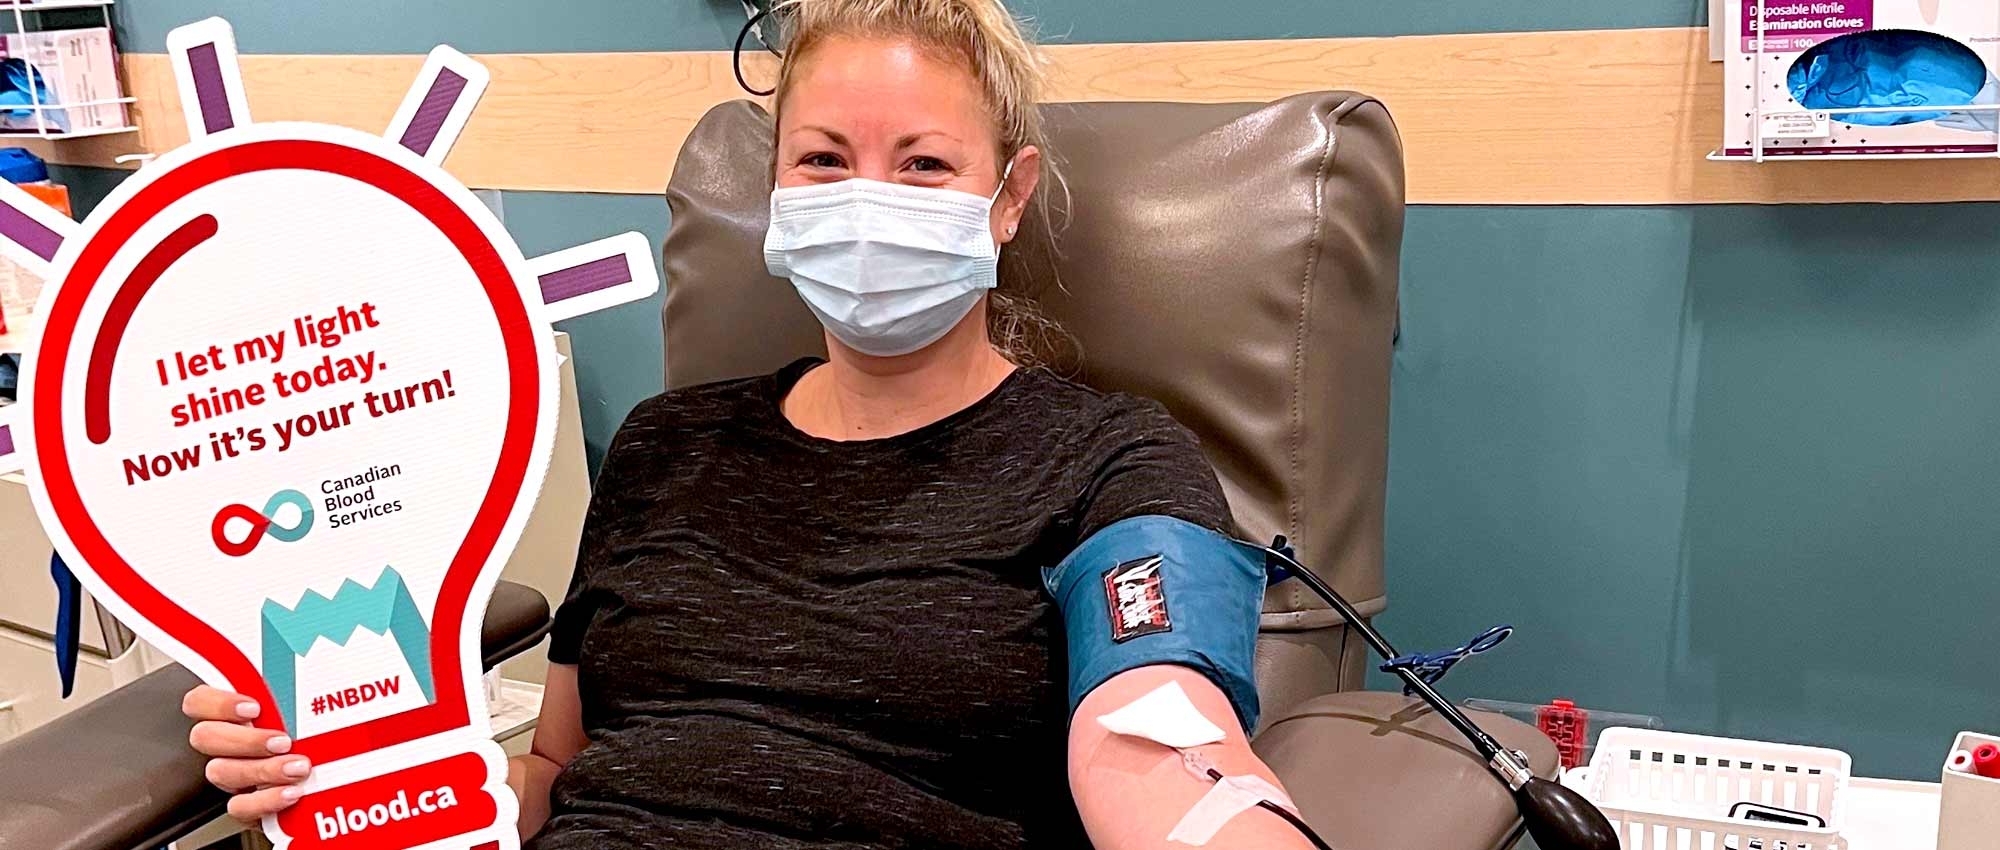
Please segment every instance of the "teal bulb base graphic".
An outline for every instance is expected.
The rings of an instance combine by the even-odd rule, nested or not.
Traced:
[[[262,609],[262,670],[288,732],[298,735],[296,680],[297,660],[305,655],[320,637],[344,647],[358,629],[389,637],[395,642],[428,703],[436,700],[431,668],[429,628],[399,573],[392,567],[385,567],[373,587],[366,587],[351,579],[344,581],[331,598],[308,590],[294,608],[266,599]]]

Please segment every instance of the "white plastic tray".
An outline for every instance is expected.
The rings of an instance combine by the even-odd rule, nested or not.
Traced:
[[[1735,843],[1747,848],[1811,848],[1815,850],[1851,850],[1843,837],[1846,789],[1851,777],[1851,760],[1847,753],[1833,749],[1615,726],[1600,733],[1584,795],[1601,808],[1623,838],[1626,850],[1707,850]],[[1732,804],[1745,801],[1818,816],[1822,825],[1810,826],[1728,818]]]
[[[1936,850],[1941,785],[1937,783],[1851,777],[1844,796],[1845,820],[1843,835],[1851,850]],[[1561,784],[1580,790],[1587,789],[1589,767],[1580,767],[1563,772]]]

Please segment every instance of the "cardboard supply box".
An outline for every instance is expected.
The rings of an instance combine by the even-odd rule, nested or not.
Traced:
[[[1759,0],[1725,0],[1725,102],[1723,156],[1751,157],[1761,135],[1765,157],[1923,157],[1996,155],[1996,115],[1993,111],[1952,111],[1950,105],[1993,104],[1997,91],[1993,70],[2000,65],[2000,4],[1989,0],[1763,0],[1764,27],[1768,32],[1758,56]],[[1946,104],[1937,109],[1897,115],[1845,113],[1840,107],[1856,107],[1864,95],[1886,107]],[[1843,75],[1825,88],[1839,91],[1831,104],[1822,96],[1799,101],[1807,81],[1814,75]],[[1859,41],[1875,48],[1865,69],[1844,62]],[[1935,84],[1937,75],[1953,78],[1950,85]],[[1772,116],[1811,108],[1810,114]]]
[[[118,75],[117,56],[108,27],[4,34],[4,58],[22,60],[32,67],[43,89],[38,96],[44,104],[62,107],[40,111],[48,132],[72,133],[129,127],[125,104],[116,102],[123,97]],[[17,107],[6,112],[0,130],[34,132],[40,130],[33,112]]]

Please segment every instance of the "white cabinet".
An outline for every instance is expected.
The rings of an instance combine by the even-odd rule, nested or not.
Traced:
[[[62,699],[53,643],[57,594],[50,573],[51,548],[30,506],[25,482],[18,474],[0,475],[0,740],[36,727],[166,662],[147,648],[135,646],[114,659],[107,656],[105,641],[88,600],[84,604],[82,643],[74,692],[68,700]]]
[[[110,663],[100,655],[93,653],[83,654],[79,661],[74,692],[69,700],[60,699],[60,687],[51,643],[44,639],[11,629],[0,629],[0,740],[33,728],[111,690],[114,684]]]

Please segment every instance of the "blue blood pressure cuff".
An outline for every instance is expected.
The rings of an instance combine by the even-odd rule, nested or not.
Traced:
[[[1157,515],[1120,520],[1091,536],[1056,567],[1044,570],[1044,583],[1063,615],[1068,653],[1070,714],[1088,693],[1117,674],[1143,666],[1171,664],[1193,668],[1211,678],[1230,699],[1245,729],[1255,729],[1260,709],[1251,671],[1266,580],[1265,551],[1186,521]]]

